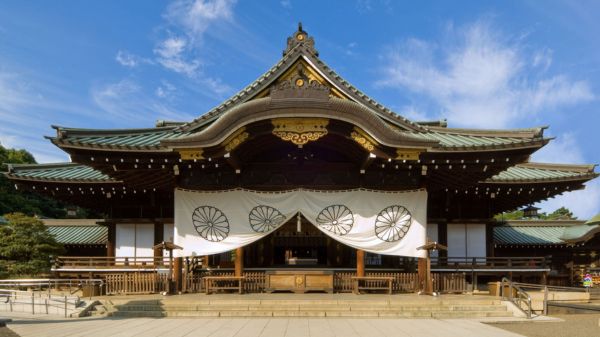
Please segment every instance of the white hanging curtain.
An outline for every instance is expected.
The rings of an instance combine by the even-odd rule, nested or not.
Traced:
[[[423,190],[392,192],[359,189],[339,191],[321,191],[300,189],[278,192],[263,192],[240,189],[220,191],[192,191],[175,189],[175,244],[183,247],[183,251],[177,251],[180,256],[216,254],[229,251],[247,245],[268,235],[292,218],[299,212],[322,232],[332,238],[351,247],[378,254],[402,256],[425,257],[424,252],[416,249],[425,244],[426,238],[426,222],[427,192]]]

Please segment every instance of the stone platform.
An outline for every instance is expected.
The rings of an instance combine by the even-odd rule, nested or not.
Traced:
[[[381,295],[375,294],[363,295],[341,294],[248,294],[244,295],[230,294],[211,295],[197,294],[174,296],[140,296],[106,297],[100,299],[102,305],[97,307],[96,314],[115,317],[290,317],[352,317],[375,318],[463,318],[512,317],[513,315],[497,298],[489,296],[459,295],[443,295],[439,297],[421,296],[412,294],[394,295]]]

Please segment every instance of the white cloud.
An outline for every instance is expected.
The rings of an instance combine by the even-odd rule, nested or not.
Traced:
[[[101,85],[96,87],[91,90],[91,95],[94,102],[111,118],[118,118],[121,124],[132,125],[138,127],[141,125],[147,125],[148,121],[157,119],[180,120],[189,120],[195,117],[185,113],[180,112],[164,104],[164,99],[168,100],[173,97],[176,87],[169,82],[165,81],[155,90],[154,95],[146,93],[144,89],[134,80],[127,78],[117,82]]]
[[[133,68],[134,67],[138,66],[140,62],[138,57],[126,51],[119,50],[116,55],[115,60],[120,64],[124,66]]]
[[[189,77],[194,77],[199,73],[197,73],[200,66],[200,62],[198,59],[186,60],[185,50],[189,48],[188,45],[187,39],[182,37],[171,37],[162,41],[154,50],[155,54],[158,56],[157,61],[166,68],[177,73],[183,74]]]
[[[575,134],[571,133],[564,133],[533,154],[531,161],[551,163],[565,163],[580,164],[585,163],[584,157],[579,147]]]
[[[551,52],[546,50],[536,57],[527,57],[517,42],[513,42],[494,32],[488,24],[477,22],[462,29],[449,28],[449,39],[441,45],[417,39],[410,39],[389,51],[384,57],[387,66],[383,69],[383,78],[378,84],[383,86],[406,90],[428,99],[441,116],[430,116],[430,118],[447,117],[452,124],[470,127],[499,128],[512,126],[541,112],[589,101],[595,98],[588,82],[571,80],[567,75],[561,75],[545,78],[534,71],[536,67],[549,67],[551,60]]]
[[[541,208],[543,212],[551,212],[563,206],[569,209],[580,219],[587,220],[600,212],[600,180],[597,179],[587,183],[585,189],[581,190],[565,192],[563,195],[560,195],[538,204],[536,206]]]
[[[87,110],[68,105],[63,102],[64,94],[55,90],[53,93],[57,100],[46,99],[40,91],[40,81],[27,79],[25,75],[20,73],[9,73],[0,71],[0,121],[0,142],[3,146],[12,148],[25,149],[32,153],[38,162],[50,162],[65,161],[68,157],[43,137],[43,133],[49,133],[49,127],[51,123],[48,119],[52,112],[59,111],[68,114],[78,110],[80,114],[85,114]]]
[[[232,8],[235,3],[233,0],[180,0],[171,4],[167,10],[166,17],[175,24],[182,27],[192,42],[201,42],[203,35],[210,25],[216,22],[232,19],[233,15]]]
[[[210,27],[225,22],[231,22],[233,18],[233,6],[236,2],[232,0],[178,0],[169,5],[164,16],[171,24],[167,37],[158,42],[154,50],[156,61],[166,69],[186,76],[195,80],[199,84],[204,86],[220,97],[225,93],[229,93],[231,89],[222,83],[220,79],[215,79],[205,74],[202,68],[203,63],[200,55],[202,50],[205,35]],[[164,89],[157,90],[157,96],[161,91],[164,95]]]
[[[539,67],[544,71],[548,70],[552,63],[553,54],[553,50],[552,50],[548,48],[544,48],[544,49],[536,51],[533,56],[532,65],[535,67]]]
[[[586,184],[586,189],[568,192],[538,204],[544,212],[551,212],[563,206],[569,208],[577,216],[582,219],[588,219],[596,214],[600,213],[600,180],[596,179]],[[585,163],[584,157],[578,145],[575,135],[571,133],[566,133],[561,135],[532,156],[532,161],[555,163],[568,163],[581,164]]]
[[[281,0],[280,3],[283,8],[290,9],[292,8],[292,5],[291,0]]]
[[[172,99],[174,94],[177,90],[175,86],[169,82],[165,80],[161,81],[161,85],[158,86],[155,91],[155,95],[160,98],[167,99]]]

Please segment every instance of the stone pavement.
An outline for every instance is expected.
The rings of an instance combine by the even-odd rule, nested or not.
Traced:
[[[359,319],[323,318],[303,319],[269,318],[233,319],[219,318],[213,319],[195,318],[191,319],[175,318],[146,318],[126,319],[104,318],[89,318],[85,319],[42,320],[16,319],[7,326],[22,337],[129,337],[134,336],[149,337],[204,336],[219,337],[234,336],[238,337],[249,336],[280,337],[312,336],[325,337],[333,336],[346,337],[379,337],[383,336],[406,337],[516,337],[523,336],[481,323],[475,320],[457,319],[440,320],[436,319]]]

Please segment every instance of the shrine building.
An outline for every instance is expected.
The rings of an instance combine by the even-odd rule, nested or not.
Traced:
[[[597,175],[594,166],[530,162],[531,155],[552,140],[544,135],[545,127],[496,130],[450,128],[445,121],[412,121],[392,111],[345,80],[320,59],[314,39],[300,27],[287,41],[282,58],[261,76],[227,100],[193,120],[184,122],[159,121],[155,127],[136,129],[87,129],[53,126],[57,134],[47,139],[70,156],[71,162],[51,164],[11,165],[7,176],[18,190],[31,191],[96,211],[105,216],[84,230],[100,235],[92,226],[106,228],[105,243],[79,251],[85,256],[63,257],[56,270],[75,273],[144,270],[169,257],[165,249],[170,243],[176,269],[186,262],[188,272],[210,268],[235,268],[236,275],[249,270],[280,271],[302,269],[317,271],[356,271],[359,275],[371,270],[417,271],[428,252],[421,248],[432,241],[447,247],[447,251],[431,252],[438,271],[473,272],[458,265],[478,265],[518,273],[518,262],[494,265],[496,249],[511,246],[494,244],[495,214],[518,209],[582,187]],[[550,270],[539,257],[524,257],[523,264],[543,273]]]

